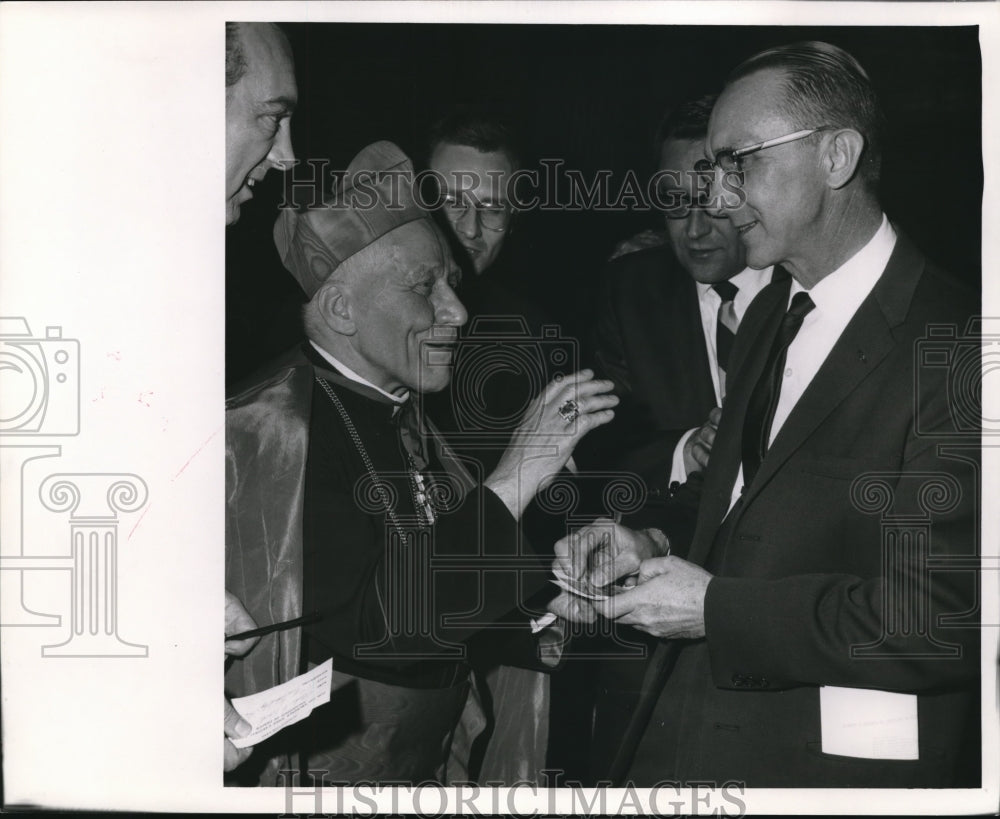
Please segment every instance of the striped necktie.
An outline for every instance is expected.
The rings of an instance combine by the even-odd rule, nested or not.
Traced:
[[[717,313],[716,332],[716,349],[720,391],[720,397],[724,398],[726,390],[726,371],[733,343],[738,326],[738,321],[735,311],[734,301],[738,291],[738,287],[728,280],[711,285],[713,289],[719,295],[721,302]]]

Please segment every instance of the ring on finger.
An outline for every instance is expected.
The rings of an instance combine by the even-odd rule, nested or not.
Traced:
[[[558,409],[558,413],[566,424],[571,424],[580,416],[580,408],[578,403],[574,399],[569,399],[562,404]]]

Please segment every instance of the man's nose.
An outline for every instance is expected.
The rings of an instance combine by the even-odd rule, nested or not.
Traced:
[[[686,234],[688,238],[696,239],[706,235],[712,230],[711,217],[704,207],[697,204],[690,209],[688,217],[686,221]]]
[[[440,295],[435,305],[435,323],[441,325],[460,327],[466,324],[468,317],[468,312],[450,285],[444,284],[440,289]]]
[[[455,222],[455,228],[458,233],[467,238],[475,238],[479,236],[481,232],[477,215],[475,208],[470,203]]]
[[[716,218],[727,217],[731,215],[742,206],[744,199],[742,188],[742,177],[738,174],[725,172],[718,168],[714,168],[711,172],[708,190],[708,200],[704,211],[707,216]],[[726,183],[722,184],[725,175]]]
[[[268,154],[267,158],[271,165],[279,170],[285,170],[286,164],[295,160],[294,152],[291,140],[291,131],[290,118],[286,118],[281,124],[271,149]]]

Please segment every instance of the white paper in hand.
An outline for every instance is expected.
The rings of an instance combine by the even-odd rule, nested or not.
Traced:
[[[261,692],[232,700],[233,706],[245,720],[251,724],[252,729],[246,736],[230,740],[235,747],[242,748],[257,744],[285,727],[306,718],[316,707],[329,702],[331,693],[332,658],[314,668],[284,683]]]
[[[577,582],[557,576],[552,582],[562,589],[572,594],[585,599],[594,600],[603,600],[607,599],[609,595],[593,591],[587,583]]]

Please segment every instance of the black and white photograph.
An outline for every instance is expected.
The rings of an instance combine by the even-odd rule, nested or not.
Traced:
[[[194,4],[98,4],[89,20],[67,5],[0,10],[2,356],[2,611],[4,807],[353,814],[514,814],[991,813],[1000,808],[997,696],[998,630],[994,344],[998,334],[995,160],[1000,21],[987,3],[808,3],[554,3]],[[64,738],[75,772],[48,782],[37,768],[54,738]]]

